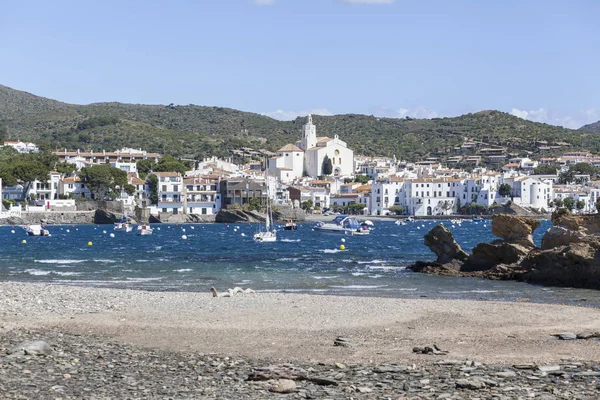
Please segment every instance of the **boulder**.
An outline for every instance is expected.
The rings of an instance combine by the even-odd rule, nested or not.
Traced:
[[[578,230],[571,230],[566,228],[562,226],[553,226],[547,230],[542,239],[542,243],[541,248],[544,250],[555,248],[555,247],[566,246],[572,243],[579,243],[583,241],[586,235]]]
[[[559,209],[553,213],[551,219],[554,226],[564,228],[573,231],[578,231],[584,234],[592,234],[600,232],[600,214],[586,215],[580,215],[576,216],[572,214],[566,209]]]
[[[442,264],[437,262],[426,262],[418,261],[413,264],[406,267],[414,272],[418,272],[438,275],[449,276],[462,276],[461,269],[462,263],[456,260],[452,261],[454,262]]]
[[[530,245],[530,247],[535,247],[533,243],[533,232],[541,225],[541,221],[505,214],[501,214],[493,217],[492,222],[492,233],[496,236],[502,238],[504,241],[512,243],[521,243],[525,245]]]
[[[430,230],[424,237],[424,244],[429,247],[431,251],[435,253],[437,257],[436,262],[442,264],[449,263],[455,260],[463,261],[467,259],[468,255],[455,240],[451,232],[441,224],[439,224]]]
[[[479,243],[472,251],[472,255],[464,262],[463,271],[467,271],[486,270],[500,264],[511,264],[519,262],[528,254],[530,250],[529,246],[516,243],[511,243],[502,242],[498,243]]]
[[[529,271],[524,275],[526,280],[533,283],[556,286],[561,286],[596,289],[600,289],[600,237],[589,235],[580,242],[550,249],[533,251],[525,257],[521,263],[522,267]]]
[[[51,354],[52,350],[50,346],[47,342],[43,341],[25,341],[7,350],[7,354],[12,355],[46,355]]]

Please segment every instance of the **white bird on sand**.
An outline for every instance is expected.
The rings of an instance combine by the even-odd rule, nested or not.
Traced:
[[[255,293],[254,290],[250,289],[251,288],[246,289],[240,288],[242,287],[229,288],[227,292],[220,292],[222,293],[217,292],[215,288],[211,287],[210,291],[212,292],[213,297],[232,297],[236,294],[239,293],[246,294]]]

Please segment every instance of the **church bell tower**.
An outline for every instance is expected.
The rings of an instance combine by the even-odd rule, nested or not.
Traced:
[[[312,121],[312,116],[313,115],[309,114],[307,123],[303,127],[303,134],[301,143],[302,147],[302,150],[307,151],[307,150],[316,146],[316,127]]]

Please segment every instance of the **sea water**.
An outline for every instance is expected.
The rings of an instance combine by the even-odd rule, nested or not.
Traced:
[[[423,235],[437,224],[442,223],[451,230],[457,240],[467,252],[478,243],[493,241],[490,221],[465,221],[460,224],[444,221],[419,220],[402,226],[389,222],[376,222],[375,229],[367,236],[342,236],[311,231],[312,223],[299,223],[297,231],[286,231],[279,226],[276,243],[255,243],[252,238],[259,226],[247,224],[186,224],[180,225],[156,224],[152,235],[146,236],[114,231],[112,225],[47,226],[52,237],[28,237],[20,227],[0,226],[0,281],[42,282],[55,284],[165,291],[207,291],[213,286],[222,291],[235,286],[249,287],[257,291],[414,298],[474,299],[512,301],[521,298],[529,298],[535,302],[600,305],[600,292],[588,290],[546,287],[516,282],[468,278],[446,277],[414,273],[404,268],[417,260],[432,260],[436,258],[423,243]],[[535,234],[534,240],[539,244],[542,234],[551,224],[546,220]],[[343,237],[345,249],[340,251]]]

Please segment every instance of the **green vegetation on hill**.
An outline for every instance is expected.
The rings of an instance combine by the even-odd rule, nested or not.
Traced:
[[[279,121],[262,115],[220,107],[159,105],[138,105],[115,103],[99,103],[87,105],[71,105],[25,93],[0,85],[0,133],[8,138],[44,143],[58,149],[112,150],[124,147],[142,148],[146,150],[186,158],[198,158],[209,155],[230,156],[230,150],[246,147],[274,151],[286,144],[299,140],[306,118],[298,118],[293,121]],[[431,155],[453,155],[452,149],[467,139],[483,141],[493,146],[507,147],[510,152],[523,154],[527,151],[535,151],[534,142],[542,140],[552,143],[560,141],[571,144],[573,149],[583,148],[600,153],[600,135],[524,120],[499,111],[483,111],[452,118],[419,119],[378,118],[373,116],[359,115],[314,116],[318,136],[340,136],[357,154],[390,156],[395,155],[400,159],[412,161]]]
[[[586,132],[595,133],[600,133],[600,121],[597,121],[597,122],[590,124],[584,126],[579,129]]]

